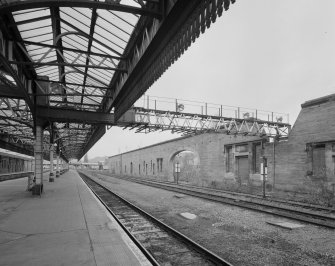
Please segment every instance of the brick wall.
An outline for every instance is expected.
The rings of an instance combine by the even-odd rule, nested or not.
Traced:
[[[234,180],[234,173],[226,173],[225,168],[225,145],[250,141],[259,140],[259,137],[237,136],[233,136],[215,133],[210,134],[203,134],[190,137],[185,137],[165,142],[117,155],[109,157],[107,161],[108,167],[111,173],[128,175],[133,176],[138,176],[163,180],[174,181],[174,173],[173,159],[180,151],[191,151],[198,160],[198,173],[190,183],[194,184],[207,186],[213,181]],[[163,160],[161,173],[157,168],[157,158],[162,158]],[[151,167],[151,163],[155,163],[155,172]],[[133,164],[133,172],[130,171],[131,163]]]

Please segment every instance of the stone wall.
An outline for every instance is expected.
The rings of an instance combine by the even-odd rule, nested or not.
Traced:
[[[335,121],[334,117],[335,111],[335,107],[334,94],[304,103],[297,119],[289,135],[288,141],[280,142],[275,144],[275,160],[273,160],[273,143],[267,143],[265,146],[265,155],[268,159],[268,172],[270,177],[275,179],[275,186],[279,189],[295,191],[301,189],[305,189],[313,183],[317,183],[324,182],[324,185],[330,188],[335,182],[334,170],[335,168],[335,149],[333,148],[335,144]],[[314,174],[312,163],[313,157],[312,155],[314,147],[319,144],[325,144],[325,163],[326,171],[324,176],[316,176],[314,168]]]
[[[189,137],[184,137],[169,141],[153,145],[143,148],[117,155],[109,157],[107,161],[108,167],[111,173],[152,178],[168,181],[174,181],[174,169],[173,160],[177,154],[183,151],[188,151],[193,152],[198,159],[198,174],[188,182],[195,185],[207,186],[214,181],[221,182],[225,180],[235,182],[235,176],[234,172],[227,174],[225,165],[226,161],[225,148],[226,145],[232,145],[235,143],[247,143],[251,141],[259,141],[260,137],[234,136],[215,133],[208,133]],[[162,158],[162,170],[157,166]]]

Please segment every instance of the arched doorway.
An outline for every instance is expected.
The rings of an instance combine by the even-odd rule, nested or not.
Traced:
[[[168,178],[171,181],[182,184],[195,184],[193,185],[199,184],[200,172],[200,160],[199,156],[196,152],[188,150],[183,150],[177,152],[173,154],[170,160],[170,166],[172,169],[172,176]]]

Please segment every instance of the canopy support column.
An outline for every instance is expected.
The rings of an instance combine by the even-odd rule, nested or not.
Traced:
[[[36,127],[35,144],[34,148],[35,166],[35,176],[33,181],[32,194],[35,195],[41,195],[43,191],[43,128],[41,125],[37,125]]]
[[[57,149],[56,153],[57,155],[56,170],[56,178],[59,178],[60,174],[59,165],[60,157],[60,153],[59,144],[57,145]]]
[[[50,143],[50,169],[49,182],[54,182],[54,171],[53,167],[54,169],[53,162],[53,143]]]

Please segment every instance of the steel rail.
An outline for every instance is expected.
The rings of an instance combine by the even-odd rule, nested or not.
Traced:
[[[324,207],[320,205],[315,205],[294,201],[287,201],[276,198],[268,197],[264,199],[263,197],[256,195],[252,194],[248,194],[240,192],[236,192],[216,189],[211,188],[207,187],[199,187],[194,185],[184,184],[182,185],[186,188],[198,190],[202,190],[209,191],[207,192],[214,194],[212,193],[228,194],[232,196],[230,197],[236,199],[236,197],[246,197],[251,199],[251,201],[255,200],[259,200],[263,201],[264,204],[269,203],[268,206],[273,206],[269,204],[275,203],[278,204],[285,204],[294,207],[294,206],[305,209],[316,210],[326,212],[334,212],[335,214],[335,210],[334,208]],[[141,179],[145,184],[146,182],[150,183],[154,182],[155,183],[161,183],[174,186],[177,184],[168,181],[158,180],[147,180]],[[124,179],[137,180],[136,178],[135,178],[128,177]],[[326,218],[328,217],[327,215]]]
[[[158,266],[159,266],[159,264],[155,259],[144,247],[131,233],[123,224],[120,220],[108,206],[101,198],[91,187],[88,183],[83,176],[87,177],[85,178],[89,178],[87,175],[80,173],[79,174],[82,179],[87,185],[91,190],[94,195],[95,195],[117,222],[130,238],[143,253],[145,256],[153,265]],[[94,181],[91,179],[90,179],[90,180]]]
[[[115,196],[131,208],[138,212],[154,224],[158,225],[158,227],[165,231],[166,231],[181,241],[192,249],[195,250],[207,259],[216,265],[233,265],[221,258],[217,255],[197,243],[183,234],[174,229],[163,222],[157,219],[142,209],[136,206],[125,199],[105,186],[94,180],[87,175],[81,172],[78,173],[83,179],[88,186],[90,187],[87,183],[82,176],[84,176],[96,184]],[[125,231],[137,245],[138,241],[125,226],[122,225],[122,223],[110,209],[96,193],[91,189],[93,192],[104,205],[117,221]],[[145,256],[148,252],[140,243],[139,247],[143,252],[142,247],[145,251]],[[156,263],[158,262],[153,258]],[[151,254],[149,252],[150,256],[151,258]],[[159,265],[158,263],[154,265]],[[147,258],[151,261],[151,259]]]
[[[289,218],[296,220],[313,224],[330,228],[335,229],[335,217],[333,217],[326,215],[314,213],[311,213],[305,210],[300,210],[287,208],[279,206],[274,206],[269,203],[267,204],[251,200],[235,197],[224,197],[223,195],[219,195],[211,194],[207,192],[200,191],[196,191],[189,187],[182,187],[172,183],[154,182],[152,181],[140,180],[132,178],[125,178],[117,176],[113,176],[113,177],[130,181],[163,189],[181,193],[213,201],[227,204],[263,212],[270,214],[284,217]],[[330,211],[327,208],[326,211]],[[199,190],[200,188],[196,188]]]

